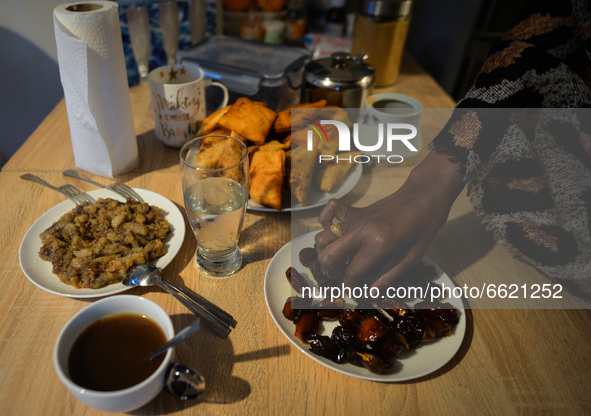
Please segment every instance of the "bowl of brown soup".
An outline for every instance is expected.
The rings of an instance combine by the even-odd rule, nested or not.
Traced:
[[[71,318],[59,334],[54,349],[54,366],[60,380],[74,396],[89,406],[99,410],[114,412],[124,412],[136,409],[151,401],[164,387],[173,366],[173,348],[150,361],[150,354],[174,336],[174,328],[170,317],[159,305],[148,299],[131,295],[117,295],[97,301],[83,309]],[[204,381],[198,373],[194,372],[196,388],[199,393],[204,389]]]

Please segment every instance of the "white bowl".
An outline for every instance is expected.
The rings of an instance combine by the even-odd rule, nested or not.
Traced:
[[[90,390],[76,384],[70,378],[68,368],[68,356],[74,342],[77,338],[88,326],[102,318],[113,315],[132,313],[147,316],[160,326],[168,339],[174,337],[174,328],[171,320],[167,313],[157,304],[147,299],[138,296],[128,295],[118,295],[99,300],[86,307],[71,318],[61,331],[56,341],[53,358],[55,369],[60,380],[75,397],[87,405],[99,410],[111,412],[127,412],[138,408],[149,402],[163,389],[168,368],[171,363],[173,355],[173,348],[168,350],[162,363],[152,375],[138,384],[125,389],[109,392]]]

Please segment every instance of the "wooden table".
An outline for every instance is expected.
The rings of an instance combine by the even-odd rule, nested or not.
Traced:
[[[263,284],[266,269],[275,252],[291,239],[290,213],[247,213],[241,245],[247,263],[234,277],[218,280],[202,276],[193,263],[196,244],[189,228],[180,253],[165,270],[165,276],[196,291],[233,313],[239,324],[227,339],[220,339],[207,329],[177,347],[177,356],[183,362],[202,371],[209,386],[202,400],[183,403],[164,393],[133,414],[314,415],[432,415],[591,414],[591,314],[589,310],[507,309],[466,309],[467,332],[459,351],[446,366],[423,378],[401,383],[377,383],[346,376],[320,365],[297,350],[277,329],[264,303]],[[19,178],[22,173],[31,172],[57,185],[73,181],[60,175],[63,170],[75,167],[63,100],[0,172],[0,204],[2,215],[0,238],[0,279],[3,289],[0,296],[0,415],[82,415],[99,413],[77,401],[58,380],[52,365],[52,352],[57,334],[71,316],[91,302],[52,295],[31,284],[20,269],[18,258],[19,245],[27,229],[45,211],[63,200],[63,195]],[[449,220],[427,253],[458,284],[476,277],[484,281],[508,275],[524,281],[541,278],[534,269],[514,258],[505,247],[494,244],[479,222],[465,193],[460,196],[452,209]],[[148,90],[145,85],[130,90],[141,159],[140,167],[120,178],[131,185],[160,193],[182,208],[177,149],[164,147],[154,137]],[[406,59],[398,85],[387,89],[417,97],[427,108],[452,108],[453,102],[438,85],[413,62]],[[188,323],[187,310],[168,294],[156,289],[138,288],[126,292],[154,300],[169,312],[177,329]],[[346,202],[365,205],[377,197],[376,181],[367,179],[344,198]],[[378,186],[380,192],[397,190],[418,158],[402,167],[392,168],[386,188]],[[300,221],[303,229],[316,230],[318,210],[312,210]],[[74,181],[82,190],[97,189],[92,184]],[[108,179],[92,176],[96,180],[108,183]]]

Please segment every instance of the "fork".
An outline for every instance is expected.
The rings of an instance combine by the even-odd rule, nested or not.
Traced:
[[[34,175],[30,174],[21,175],[21,179],[29,180],[48,187],[59,192],[63,194],[72,200],[78,205],[81,205],[85,203],[91,203],[93,204],[97,202],[89,195],[81,191],[73,185],[69,184],[64,185],[59,187],[55,187],[42,179]]]
[[[120,182],[116,182],[106,186],[91,179],[85,176],[74,170],[69,170],[63,171],[63,175],[86,181],[95,185],[113,190],[115,192],[129,199],[142,203],[144,202],[143,198],[134,190],[126,184]]]

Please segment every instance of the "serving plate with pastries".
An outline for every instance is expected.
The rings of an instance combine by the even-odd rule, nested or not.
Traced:
[[[249,158],[250,194],[248,208],[257,211],[291,211],[315,208],[324,205],[329,199],[342,197],[353,189],[361,177],[362,166],[350,161],[359,152],[348,152],[340,153],[338,149],[338,129],[332,125],[322,125],[322,135],[312,134],[312,148],[308,150],[308,135],[311,120],[321,115],[322,119],[339,120],[351,126],[348,114],[344,109],[326,105],[326,101],[322,100],[312,103],[303,103],[278,113],[268,107],[265,103],[253,101],[245,97],[241,97],[233,104],[220,109],[209,115],[201,125],[198,136],[211,135],[224,135],[239,138],[248,145]],[[219,157],[223,152],[223,144],[202,150],[202,157],[208,159],[212,168],[223,167],[224,159]],[[325,155],[321,164],[318,155]],[[292,112],[292,108],[305,111],[296,111]]]

